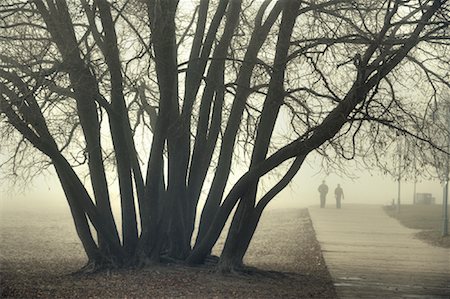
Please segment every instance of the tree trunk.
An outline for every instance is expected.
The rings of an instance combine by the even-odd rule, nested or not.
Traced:
[[[98,91],[96,80],[80,58],[78,46],[72,22],[65,1],[61,1],[55,6],[50,0],[48,12],[41,1],[36,1],[38,8],[47,25],[48,29],[57,45],[61,53],[64,62],[67,67],[71,84],[75,94],[78,115],[85,139],[88,156],[88,166],[95,199],[100,212],[106,221],[110,231],[116,231],[117,236],[117,240],[119,240],[115,222],[111,210],[108,188],[102,157],[100,137],[100,127],[95,99],[98,95]],[[103,250],[103,241],[99,235],[100,250]],[[55,20],[60,20],[56,24]]]
[[[66,197],[74,222],[77,234],[80,239],[84,249],[88,257],[89,262],[102,264],[102,258],[107,252],[107,250],[100,251],[92,236],[86,216],[83,210],[79,205],[76,200],[75,196],[76,192],[70,186],[68,179],[60,167],[56,167],[56,164],[55,168]],[[105,241],[103,245],[105,247]]]
[[[225,246],[221,254],[219,262],[218,267],[221,272],[228,272],[238,270],[243,267],[243,258],[250,244],[250,242],[255,232],[260,219],[261,213],[257,213],[256,210],[252,210],[248,209],[245,216],[241,220],[240,225],[238,230],[232,232],[232,235],[229,234],[227,237],[227,246]]]
[[[266,6],[262,6],[256,17],[257,26],[253,32],[241,67],[236,81],[237,89],[236,94],[227,123],[227,125],[222,140],[218,163],[212,183],[201,216],[198,233],[195,246],[202,242],[212,224],[214,218],[219,208],[223,195],[230,171],[235,141],[247,99],[251,92],[250,85],[250,81],[255,66],[257,62],[257,56],[270,30],[277,19],[281,11],[281,5],[277,2],[269,14],[264,23],[260,23],[265,10]]]
[[[228,272],[242,267],[243,262],[243,258],[249,246],[263,212],[264,209],[267,205],[279,192],[285,188],[299,170],[305,159],[306,155],[296,158],[287,172],[277,184],[263,196],[254,209],[241,220],[242,223],[240,227],[241,229],[232,233],[233,234],[226,237],[230,239],[229,246],[225,247],[221,255],[219,263],[219,268],[223,272]]]
[[[184,236],[185,230],[184,218],[180,218],[179,209],[183,209],[186,199],[186,182],[188,154],[189,147],[181,135],[186,129],[179,117],[178,90],[177,50],[175,28],[175,14],[177,7],[177,1],[170,1],[160,2],[150,0],[146,2],[150,21],[150,27],[153,37],[153,44],[155,55],[156,70],[160,95],[159,110],[156,131],[153,139],[157,150],[151,149],[149,169],[147,173],[147,181],[149,185],[146,192],[150,197],[153,210],[153,204],[160,200],[154,194],[161,186],[161,180],[155,176],[160,175],[163,164],[163,156],[164,146],[167,140],[167,146],[169,161],[167,189],[163,198],[169,203],[159,203],[164,205],[163,214],[164,222],[158,219],[161,215],[154,215],[149,233],[157,238],[165,232],[169,233],[169,242],[174,254],[183,256],[187,250],[184,238],[180,238],[180,231]],[[161,240],[154,240],[155,244],[160,244]],[[166,245],[155,245],[160,249]],[[156,252],[151,256],[156,257]],[[160,19],[165,21],[160,23]]]
[[[133,169],[132,162],[135,158],[134,144],[132,140],[132,134],[129,123],[128,114],[123,92],[123,80],[116,34],[109,4],[104,0],[95,0],[98,6],[104,34],[103,45],[102,51],[106,61],[111,78],[111,104],[112,110],[109,114],[109,121],[117,165],[117,169],[122,209],[122,229],[124,250],[129,257],[133,256],[137,247],[138,236],[133,187],[132,171]]]
[[[195,225],[196,210],[201,190],[211,162],[212,157],[220,129],[222,109],[224,98],[224,81],[225,59],[233,36],[238,23],[241,7],[241,1],[234,1],[228,6],[227,17],[227,21],[224,28],[224,32],[214,52],[212,61],[209,67],[206,79],[206,85],[202,95],[198,120],[197,129],[189,175],[188,201],[188,215],[187,232],[189,240],[191,239],[193,230]],[[214,102],[213,114],[211,117],[211,111]],[[212,23],[212,26],[217,24]]]
[[[251,160],[250,169],[255,165],[265,159],[271,139],[278,113],[284,99],[284,91],[283,84],[288,52],[292,33],[300,3],[299,1],[286,1],[283,10],[274,61],[273,71],[269,85],[268,93],[263,108]],[[243,256],[256,228],[257,222],[253,218],[260,218],[253,216],[259,179],[248,188],[248,189],[240,201],[234,217],[231,226],[224,248],[222,256],[227,260],[222,264],[228,267],[241,266]]]

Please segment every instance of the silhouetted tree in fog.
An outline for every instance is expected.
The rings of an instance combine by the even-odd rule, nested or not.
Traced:
[[[140,266],[174,258],[192,264],[202,263],[210,253],[230,216],[232,220],[218,266],[223,272],[239,268],[265,207],[290,182],[310,153],[317,152],[333,163],[334,159],[359,157],[382,164],[384,150],[392,141],[396,131],[401,130],[426,148],[438,146],[427,130],[418,130],[428,117],[425,111],[441,91],[449,88],[449,6],[447,1],[367,1],[307,1],[285,0],[276,1],[198,0],[193,8],[183,1],[131,0],[110,1],[102,0],[41,0],[23,1],[7,0],[0,4],[0,34],[1,40],[0,101],[2,139],[15,147],[5,166],[18,173],[34,146],[56,171],[70,206],[76,229],[89,260],[86,271],[107,267]],[[117,182],[120,193],[122,227],[119,231],[111,210],[111,189]],[[282,174],[266,193],[261,191],[261,180],[275,170]],[[243,173],[235,183],[229,178],[233,168]],[[411,98],[411,90],[420,90],[423,97]],[[206,201],[200,213],[196,214],[200,198]],[[196,219],[200,219],[198,231],[194,236]],[[278,129],[283,122],[288,130]]]

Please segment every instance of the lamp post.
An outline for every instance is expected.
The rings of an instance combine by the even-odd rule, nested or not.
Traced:
[[[447,152],[445,166],[444,183],[443,206],[443,215],[442,232],[442,236],[448,236],[448,196],[449,174],[450,168],[449,164],[450,154],[449,156],[450,150],[450,102],[448,102],[447,105],[447,114],[446,112],[448,134],[447,141]]]
[[[398,190],[397,203],[397,207],[396,211],[398,215],[400,212],[400,206],[401,202],[400,198],[401,192],[401,170],[402,164],[401,166],[402,154],[401,136],[398,131],[397,134],[397,147],[399,163],[398,166]]]
[[[415,151],[415,147],[413,147],[413,157],[414,177],[413,194],[413,203],[415,206],[416,202],[416,194],[417,176],[416,159],[416,155],[415,157],[416,152]]]
[[[416,144],[417,143],[413,142],[412,147],[413,165],[414,176],[413,193],[413,205],[417,204],[416,203],[416,195],[417,189],[416,191],[417,179],[417,172],[416,153]],[[417,124],[415,124],[415,131],[417,135],[419,130]]]
[[[443,204],[443,217],[442,232],[442,236],[448,236],[448,193],[449,175],[448,177],[449,169],[449,160],[447,156],[446,168],[446,172],[445,176],[446,176],[444,184]]]

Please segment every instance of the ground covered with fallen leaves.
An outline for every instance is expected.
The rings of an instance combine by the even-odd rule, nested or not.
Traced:
[[[308,213],[307,209],[294,209],[290,210],[268,210],[263,217],[245,258],[245,264],[255,269],[247,274],[235,274],[225,275],[217,273],[211,268],[203,267],[189,267],[178,265],[155,266],[147,269],[135,269],[111,271],[87,275],[75,275],[71,274],[84,265],[85,257],[68,214],[3,213],[0,222],[0,269],[1,297],[38,298],[143,298],[147,297],[168,298],[178,297],[193,298],[330,298],[336,297],[332,281],[322,256]],[[212,253],[219,254],[224,240],[223,235]]]

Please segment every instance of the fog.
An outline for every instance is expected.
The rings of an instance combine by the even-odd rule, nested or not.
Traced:
[[[327,197],[327,206],[334,206],[334,189],[339,183],[344,191],[344,204],[349,203],[389,205],[393,200],[397,201],[398,182],[391,177],[385,176],[376,171],[371,172],[358,170],[353,173],[349,170],[356,179],[332,173],[328,175],[323,173],[319,168],[306,163],[288,186],[269,204],[268,209],[298,208],[319,205],[319,195],[317,189],[321,182],[325,180],[330,190]],[[25,188],[13,185],[10,181],[3,181],[1,187],[0,209],[1,213],[19,211],[31,211],[68,212],[68,208],[63,191],[55,175],[50,174],[37,177]],[[431,193],[437,203],[442,203],[442,186],[439,182],[421,179],[416,185],[416,193]],[[412,204],[414,185],[411,180],[407,181],[402,180],[401,185],[401,204]],[[120,204],[118,194],[113,192],[112,201],[113,209],[118,212]]]

